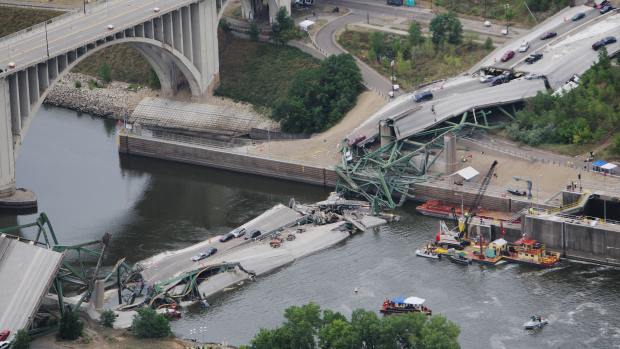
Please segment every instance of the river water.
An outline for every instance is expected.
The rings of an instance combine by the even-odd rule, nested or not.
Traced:
[[[463,266],[415,257],[414,250],[433,238],[439,222],[415,214],[413,204],[400,208],[401,221],[356,236],[334,247],[314,254],[211,300],[211,307],[205,310],[197,307],[188,309],[182,319],[173,323],[173,329],[178,336],[238,345],[247,343],[259,328],[278,326],[286,307],[312,301],[348,315],[355,308],[377,310],[385,297],[400,295],[424,297],[434,312],[444,314],[461,327],[462,348],[599,348],[620,347],[620,270],[610,267],[564,262],[557,267],[543,271],[515,264],[496,267]],[[110,253],[105,262],[109,266],[122,256],[133,262],[166,250],[180,248],[224,232],[250,219],[276,203],[286,203],[291,196],[304,203],[323,199],[328,192],[317,187],[145,158],[120,156],[116,150],[115,122],[56,108],[45,108],[40,110],[24,142],[17,164],[17,183],[36,191],[39,201],[39,210],[48,214],[62,244],[72,244],[99,238],[105,232],[111,232],[113,237]],[[530,315],[539,313],[548,317],[551,323],[542,332],[528,333],[521,327]],[[16,216],[0,216],[1,227],[34,221],[36,215]]]

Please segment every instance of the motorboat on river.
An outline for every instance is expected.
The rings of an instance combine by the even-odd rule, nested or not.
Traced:
[[[437,253],[432,249],[427,246],[424,249],[420,250],[421,249],[416,250],[416,256],[421,257],[433,259],[441,259],[441,254]]]
[[[418,312],[423,313],[427,315],[432,315],[432,310],[424,305],[425,301],[426,300],[418,297],[395,297],[391,299],[386,299],[383,303],[380,312],[385,315],[399,314],[408,313],[413,313]]]
[[[524,326],[525,329],[530,330],[540,329],[544,327],[544,326],[548,324],[548,320],[538,315],[535,315],[530,318],[530,320],[525,323]]]
[[[465,265],[470,265],[473,261],[469,258],[467,258],[465,253],[464,252],[461,252],[449,255],[448,254],[448,259],[452,262],[456,264]]]
[[[528,239],[524,236],[510,245],[504,258],[510,261],[542,268],[555,266],[560,260],[560,254],[556,252],[547,251],[544,244],[532,239]]]

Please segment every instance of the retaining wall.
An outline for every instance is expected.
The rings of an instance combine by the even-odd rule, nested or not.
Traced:
[[[550,249],[556,251],[561,252],[564,257],[592,262],[616,265],[620,265],[620,228],[602,224],[590,225],[591,221],[583,221],[564,219],[557,217],[549,217],[527,216],[525,219],[524,230],[529,236],[544,243]]]
[[[180,162],[206,166],[239,172],[266,176],[328,187],[334,187],[337,180],[337,174],[331,169],[296,163],[243,154],[233,153],[226,149],[219,149],[196,145],[179,143],[172,141],[142,137],[134,135],[120,134],[119,139],[119,152],[121,153],[151,157]]]

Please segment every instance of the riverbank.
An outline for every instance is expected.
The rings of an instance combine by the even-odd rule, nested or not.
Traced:
[[[116,81],[105,84],[99,80],[90,76],[78,73],[68,73],[51,89],[44,103],[50,105],[69,109],[97,116],[118,119],[128,118],[141,100],[146,97],[154,97],[159,96],[158,92],[143,86]]]

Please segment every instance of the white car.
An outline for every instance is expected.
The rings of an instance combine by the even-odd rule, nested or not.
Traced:
[[[237,238],[243,236],[246,232],[245,228],[238,228],[230,232],[233,236],[235,238]]]
[[[487,21],[484,21],[484,25],[485,27],[489,27],[491,26],[491,22],[489,20],[485,20]]]
[[[529,42],[525,41],[524,40],[518,49],[518,52],[526,52],[529,48]]]
[[[114,25],[112,24],[108,24],[107,27],[108,30],[113,30],[114,29]]]

